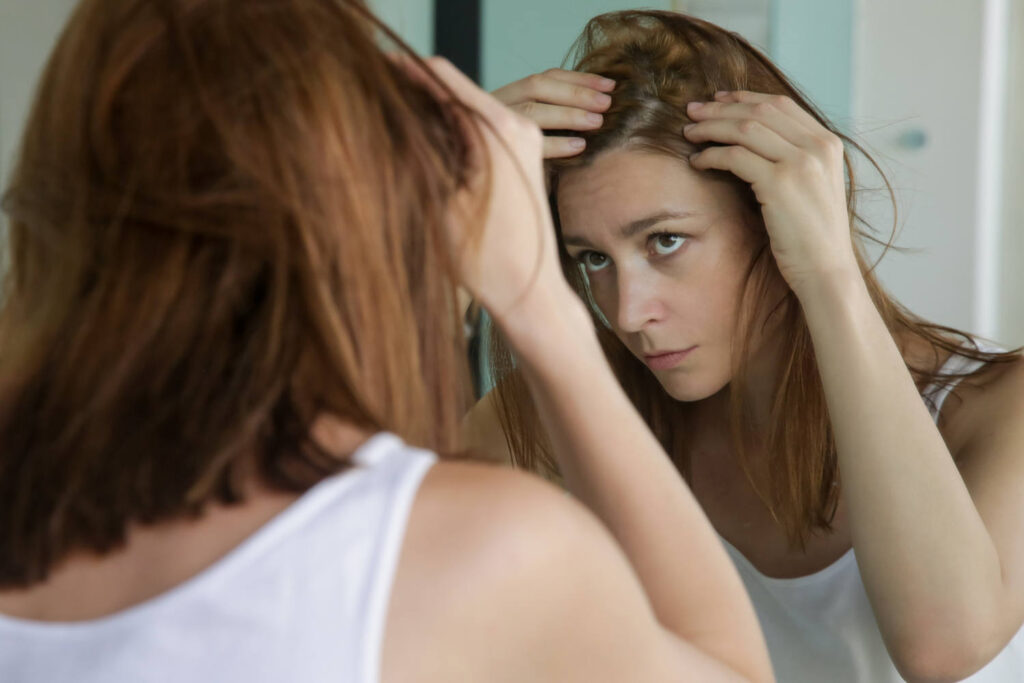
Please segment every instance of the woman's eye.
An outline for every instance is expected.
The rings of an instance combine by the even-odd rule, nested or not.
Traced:
[[[654,252],[660,255],[667,255],[676,251],[686,242],[686,238],[680,235],[667,233],[652,235],[651,242]]]
[[[605,255],[591,251],[581,253],[577,258],[579,262],[582,264],[588,273],[593,273],[603,269],[610,263],[610,259]]]

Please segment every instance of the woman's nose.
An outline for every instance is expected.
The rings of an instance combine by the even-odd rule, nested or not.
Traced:
[[[618,287],[616,322],[623,332],[639,332],[649,324],[658,320],[662,317],[664,310],[657,295],[655,283],[651,279],[640,274],[624,273],[620,272]]]

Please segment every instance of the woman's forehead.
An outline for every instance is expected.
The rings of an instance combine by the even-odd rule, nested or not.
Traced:
[[[666,155],[634,150],[615,150],[600,155],[589,165],[563,172],[559,179],[557,201],[562,228],[569,231],[624,225],[658,213],[696,214],[708,211],[721,203],[721,183],[702,178],[683,160]]]

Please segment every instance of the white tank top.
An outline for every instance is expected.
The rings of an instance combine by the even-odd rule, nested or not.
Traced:
[[[830,566],[812,574],[792,579],[781,579],[764,576],[738,549],[721,539],[744,581],[765,635],[776,677],[779,683],[898,683],[904,680],[891,662],[870,606],[853,548]],[[993,661],[965,681],[972,683],[1024,683],[1024,631],[1023,627]],[[933,385],[923,392],[935,420],[952,388]],[[975,370],[982,363],[960,356],[952,356],[943,367],[944,372],[961,372]],[[984,351],[1000,350],[979,344]]]
[[[167,592],[138,605],[100,619],[66,623],[28,621],[0,615],[0,680],[4,683],[285,683],[377,683],[388,599],[412,501],[424,474],[437,458],[434,454],[407,446],[394,434],[379,432],[353,454],[357,467],[320,482],[216,563]]]

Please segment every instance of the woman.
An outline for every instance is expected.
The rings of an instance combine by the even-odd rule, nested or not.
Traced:
[[[551,70],[497,90],[498,98],[553,132],[545,141],[564,268],[583,299],[589,300],[606,354],[627,393],[673,459],[736,562],[758,612],[781,681],[957,681],[981,670],[973,681],[1024,681],[1024,421],[1024,362],[963,333],[929,323],[900,307],[881,288],[861,250],[855,205],[857,188],[844,144],[860,149],[836,131],[770,62],[741,38],[703,21],[675,13],[630,11],[599,16],[589,23],[576,47],[574,71]],[[518,377],[498,351],[499,389],[472,412],[466,427],[477,442],[527,467],[557,478],[558,444],[544,442]]]
[[[387,56],[377,47],[383,28],[359,0],[86,0],[79,4],[46,69],[5,204],[11,219],[11,261],[0,319],[0,668],[5,683],[28,681],[679,681],[772,681],[770,662],[743,586],[687,488],[670,474],[672,464],[614,382],[583,309],[559,271],[550,216],[544,207],[540,131],[476,88],[448,63]],[[458,282],[492,310],[552,422],[547,425],[575,491],[603,521],[534,478],[434,455],[458,455],[458,418],[466,402],[464,346],[454,291]],[[564,371],[569,338],[583,375]],[[628,470],[616,455],[628,442],[635,451]],[[687,538],[671,546],[663,523]]]

